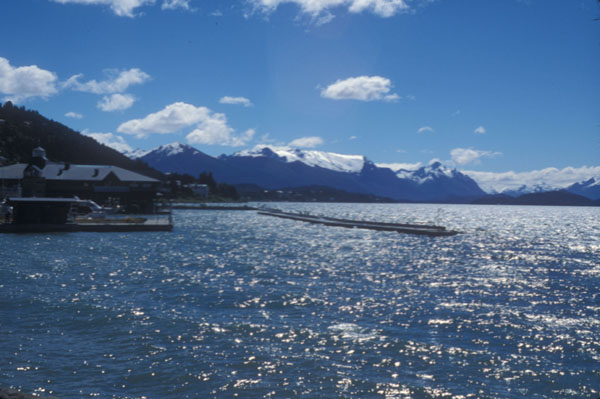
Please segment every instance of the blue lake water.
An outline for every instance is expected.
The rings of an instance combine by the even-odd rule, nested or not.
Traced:
[[[394,233],[321,226],[262,216],[252,212],[210,211],[175,211],[173,233],[89,233],[0,235],[0,385],[60,398],[412,398],[598,398],[600,389],[600,212],[599,208],[430,205],[296,204],[276,204],[282,209],[383,221],[436,222],[465,233],[453,237],[431,238]]]

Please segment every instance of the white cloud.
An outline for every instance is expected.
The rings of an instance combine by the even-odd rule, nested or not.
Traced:
[[[98,102],[97,107],[103,111],[108,112],[128,109],[132,106],[135,101],[134,96],[127,94],[117,94],[119,93],[108,96],[104,96],[101,101]]]
[[[359,137],[352,135],[354,136],[351,136],[347,139],[351,140],[355,140]]]
[[[120,133],[135,135],[140,138],[153,134],[173,134],[185,128],[195,127],[186,137],[189,143],[198,144],[233,146],[245,145],[254,135],[255,131],[251,128],[240,135],[235,135],[234,129],[229,126],[225,115],[221,113],[216,113],[205,107],[199,107],[181,102],[177,102],[169,105],[157,112],[150,114],[143,118],[128,121],[120,125],[117,130]]]
[[[390,80],[386,78],[378,76],[360,76],[337,81],[321,91],[321,96],[325,98],[340,100],[350,99],[364,101],[375,101],[379,100],[390,101],[394,101],[400,98],[396,93],[390,93],[392,84]]]
[[[130,134],[140,137],[144,137],[150,134],[169,134],[174,133],[186,127],[189,127],[211,118],[212,111],[205,107],[196,107],[192,105],[180,102],[169,105],[157,112],[148,115],[144,118],[140,119],[133,119],[122,124],[118,127],[117,131],[121,133]]]
[[[434,132],[434,129],[432,127],[428,126],[423,126],[417,130],[417,133],[432,132]]]
[[[162,4],[161,9],[166,10],[181,9],[190,10],[190,8],[189,4],[190,0],[164,0]]]
[[[461,171],[474,179],[480,186],[484,190],[488,192],[501,192],[505,190],[516,190],[524,185],[531,187],[538,185],[560,188],[564,188],[574,183],[581,182],[593,177],[600,180],[600,166],[568,167],[561,169],[551,167],[540,170],[536,170],[525,172],[516,172],[512,171],[495,173],[496,172],[483,172],[477,171],[463,170]]]
[[[199,126],[186,136],[188,143],[212,145],[225,143],[223,144],[227,145],[230,143],[230,138],[234,131],[230,126],[228,126],[226,118],[224,114],[215,113],[200,121]]]
[[[116,15],[121,16],[134,17],[134,10],[139,7],[146,5],[151,5],[155,3],[155,0],[52,0],[58,3],[65,4],[72,3],[72,4],[95,5],[105,5],[109,6]]]
[[[230,146],[242,146],[247,144],[254,136],[256,132],[255,129],[247,129],[244,133],[238,136],[231,137]]]
[[[296,139],[292,141],[288,144],[290,147],[303,148],[314,148],[319,146],[323,144],[323,140],[321,137],[315,136],[311,136],[313,137],[304,137]]]
[[[133,150],[126,142],[123,137],[116,135],[112,133],[95,133],[84,130],[82,133],[87,136],[91,137],[98,142],[114,149],[122,153],[129,152]]]
[[[240,135],[238,136],[234,135],[234,129],[228,126],[225,116],[222,114],[214,114],[213,117],[201,122],[198,127],[186,136],[187,141],[191,144],[218,145],[236,147],[246,145],[253,137],[255,133],[255,129],[249,129]]]
[[[479,159],[483,157],[491,157],[501,155],[501,153],[497,152],[477,150],[470,148],[467,149],[463,148],[456,148],[450,151],[451,159],[457,164],[462,165],[467,164],[473,162],[479,162]]]
[[[65,82],[63,86],[66,88],[72,88],[73,90],[97,94],[104,94],[121,93],[127,90],[129,86],[143,83],[150,79],[150,76],[146,73],[137,68],[133,68],[125,71],[120,71],[113,69],[106,70],[103,72],[107,75],[107,79],[99,82],[94,79],[84,83],[79,82],[79,79],[83,76],[82,74],[74,75]]]
[[[481,126],[477,127],[474,131],[474,133],[479,134],[485,134],[486,132],[486,130],[484,126]]]
[[[248,98],[242,97],[238,97],[224,96],[218,101],[223,104],[242,105],[246,107],[250,107],[254,105],[252,103]]]
[[[67,117],[75,119],[82,119],[83,117],[83,115],[79,113],[73,112],[68,112],[64,115]]]
[[[334,18],[332,10],[338,8],[345,8],[352,13],[360,13],[368,11],[381,17],[390,17],[402,12],[407,12],[410,8],[405,0],[248,0],[255,8],[267,13],[275,11],[279,5],[287,3],[297,5],[300,9],[302,13],[309,16],[318,23],[324,23],[328,22]]]
[[[46,98],[57,93],[56,83],[57,77],[55,73],[40,68],[35,65],[19,67],[12,67],[7,59],[0,57],[0,93],[5,94],[4,100],[20,101],[35,97],[39,97]]]

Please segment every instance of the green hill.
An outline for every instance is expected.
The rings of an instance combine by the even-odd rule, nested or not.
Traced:
[[[15,106],[10,101],[4,104],[0,104],[0,156],[5,157],[8,164],[29,162],[33,148],[40,146],[44,148],[49,160],[57,162],[66,162],[76,164],[114,165],[156,178],[162,178],[162,174],[141,161],[133,161],[119,152],[75,131],[64,125],[46,118],[35,111]]]

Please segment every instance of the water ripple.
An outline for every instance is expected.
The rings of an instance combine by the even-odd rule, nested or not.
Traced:
[[[123,398],[252,397],[356,398],[577,398],[598,396],[600,376],[600,278],[600,220],[597,209],[582,208],[403,205],[280,204],[284,208],[334,216],[392,221],[431,222],[441,215],[439,222],[466,234],[436,239],[392,233],[316,226],[266,218],[251,212],[212,212],[182,211],[175,214],[176,229],[172,233],[96,234],[92,233],[1,236],[3,256],[0,268],[0,348],[4,362],[0,368],[0,381],[6,385],[64,398],[99,397]]]

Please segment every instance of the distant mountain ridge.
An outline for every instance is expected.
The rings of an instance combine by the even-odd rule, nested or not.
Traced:
[[[566,188],[566,190],[572,193],[576,194],[595,200],[600,200],[600,179],[591,178],[583,182],[573,184]]]
[[[590,178],[590,179],[572,184],[568,186],[558,186],[547,184],[523,185],[516,189],[508,189],[498,193],[494,193],[516,198],[529,194],[544,193],[564,190],[565,191],[585,197],[592,200],[596,200],[600,199],[600,179]]]
[[[477,199],[472,202],[474,204],[499,205],[548,205],[561,206],[565,205],[572,206],[600,206],[600,200],[593,200],[583,196],[564,190],[556,190],[552,191],[540,192],[524,194],[517,197],[513,197],[505,194],[500,194],[490,195]]]
[[[143,155],[140,159],[162,172],[172,172],[196,175],[204,171],[211,171],[215,179],[230,184],[252,184],[271,189],[310,186],[323,186],[354,193],[369,194],[403,201],[466,202],[485,194],[473,179],[454,169],[450,169],[437,162],[414,171],[402,170],[394,171],[388,168],[379,167],[362,155],[350,155],[274,146],[259,146],[230,155],[223,155],[217,158],[210,156],[188,145],[179,142],[159,147]]]

